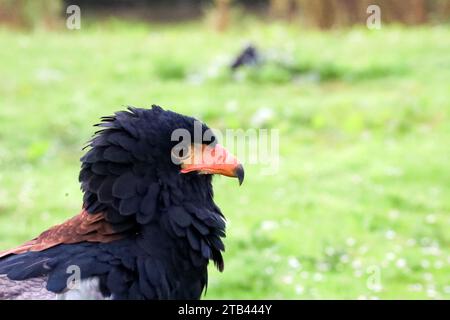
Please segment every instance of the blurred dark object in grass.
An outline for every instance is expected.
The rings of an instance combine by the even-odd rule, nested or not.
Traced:
[[[284,84],[292,82],[299,84],[338,81],[353,82],[405,74],[409,72],[407,66],[401,62],[389,63],[381,61],[353,65],[340,61],[321,60],[293,51],[276,47],[270,48],[264,48],[258,47],[254,44],[248,44],[235,56],[228,57],[229,63],[216,62],[205,66],[204,70],[189,78],[197,83],[207,79],[215,81],[227,82],[231,81],[261,83],[271,83]],[[172,72],[173,62],[168,63],[161,61],[158,68],[158,74],[161,79],[176,78],[180,79],[184,77],[182,72],[177,73],[178,77],[174,77]],[[182,69],[183,63],[177,64]]]
[[[256,47],[250,44],[242,51],[240,53],[234,60],[230,67],[233,72],[242,66],[253,66],[259,63],[260,61],[260,55]]]

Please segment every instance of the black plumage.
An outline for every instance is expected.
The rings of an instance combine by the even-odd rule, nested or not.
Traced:
[[[171,162],[169,155],[174,143],[170,138],[171,132],[180,127],[193,133],[195,119],[154,106],[150,109],[131,108],[102,119],[101,128],[91,141],[87,153],[81,158],[82,168],[79,177],[83,194],[83,207],[90,214],[104,213],[105,218],[115,232],[127,233],[122,239],[104,243],[86,241],[72,244],[60,244],[41,251],[21,253],[0,258],[0,274],[6,274],[10,279],[21,280],[39,276],[48,276],[47,289],[58,294],[66,289],[69,267],[73,265],[80,267],[82,280],[95,276],[99,279],[102,293],[115,299],[199,299],[207,281],[207,263],[211,258],[219,269],[223,270],[223,260],[221,252],[225,249],[221,239],[225,234],[225,221],[219,209],[213,202],[211,175],[200,175],[196,173],[179,174],[180,166]],[[205,132],[209,128],[203,124],[201,129]]]
[[[232,71],[235,71],[244,66],[250,66],[255,65],[259,63],[261,59],[260,57],[260,53],[258,52],[257,48],[252,45],[249,45],[243,49],[235,58],[233,62],[231,63],[230,67]]]

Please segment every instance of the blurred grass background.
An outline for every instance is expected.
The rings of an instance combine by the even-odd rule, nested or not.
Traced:
[[[450,164],[450,26],[446,24],[423,24],[408,27],[398,24],[383,25],[382,30],[369,30],[362,25],[324,31],[302,27],[287,20],[265,20],[248,15],[238,22],[228,23],[217,32],[204,21],[158,24],[118,19],[87,19],[78,32],[52,27],[0,27],[0,239],[0,250],[30,239],[45,229],[78,213],[81,205],[81,194],[77,180],[81,148],[95,130],[92,126],[99,118],[130,105],[145,107],[155,103],[175,111],[198,117],[214,128],[272,128],[280,130],[280,169],[273,175],[262,175],[259,166],[246,165],[246,182],[239,189],[234,181],[219,177],[215,181],[216,200],[229,220],[225,271],[222,275],[211,268],[210,284],[206,298],[343,299],[450,298]],[[269,59],[260,67],[244,67],[233,75],[227,66],[247,42],[255,44]],[[367,286],[373,279],[373,269],[379,277],[380,286]]]

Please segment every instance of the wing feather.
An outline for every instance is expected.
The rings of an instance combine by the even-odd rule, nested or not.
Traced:
[[[126,236],[128,229],[116,231],[112,225],[106,221],[104,213],[90,214],[84,210],[81,213],[61,224],[53,227],[44,232],[36,238],[24,244],[12,249],[0,252],[0,258],[12,254],[18,254],[33,251],[42,251],[60,244],[70,244],[82,242],[98,242],[105,243],[120,239]]]

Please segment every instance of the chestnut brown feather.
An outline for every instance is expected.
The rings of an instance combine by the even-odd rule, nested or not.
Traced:
[[[0,252],[0,258],[12,254],[18,254],[33,251],[41,251],[62,244],[72,244],[86,241],[89,242],[98,242],[105,243],[124,238],[126,231],[119,232],[115,231],[110,223],[106,221],[103,213],[91,214],[82,209],[81,213],[61,224],[54,226],[41,234],[36,238],[27,242],[24,244],[12,249],[6,251]]]

